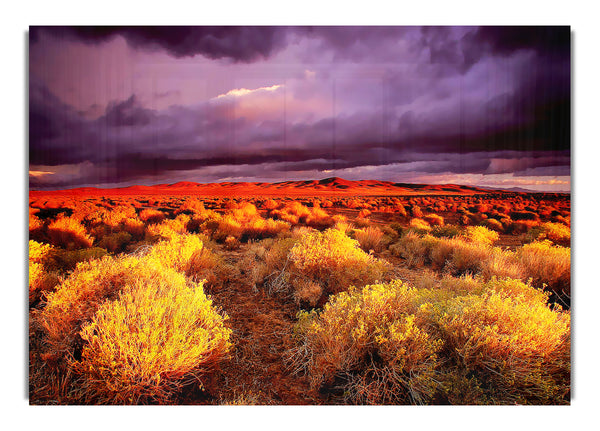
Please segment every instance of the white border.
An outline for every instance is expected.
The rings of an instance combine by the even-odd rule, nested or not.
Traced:
[[[511,429],[588,429],[595,421],[591,416],[598,396],[597,341],[598,276],[593,271],[597,268],[598,210],[597,184],[598,162],[598,53],[597,12],[573,2],[505,0],[500,2],[466,1],[424,1],[409,5],[396,1],[328,2],[317,0],[285,3],[281,1],[229,1],[219,7],[202,2],[160,1],[127,2],[120,0],[93,1],[26,1],[4,8],[2,20],[2,104],[2,177],[4,188],[2,216],[3,236],[3,271],[9,270],[9,277],[3,279],[2,312],[2,400],[3,422],[30,429],[50,430],[77,427],[94,430],[123,429],[230,429],[304,429],[319,428],[338,429],[417,428],[506,430]],[[424,24],[495,25],[571,25],[574,33],[573,71],[573,146],[574,330],[574,398],[570,407],[222,407],[30,407],[25,397],[26,365],[26,302],[22,287],[27,276],[24,268],[27,188],[25,138],[26,101],[26,63],[25,32],[30,24],[80,25],[99,24],[171,24],[175,25],[230,24],[336,24],[419,25]]]

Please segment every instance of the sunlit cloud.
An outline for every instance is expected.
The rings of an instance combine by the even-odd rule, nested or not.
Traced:
[[[262,87],[255,89],[251,89],[241,88],[233,89],[224,94],[221,94],[216,97],[216,99],[221,99],[227,97],[237,97],[244,96],[258,92],[265,91],[272,92],[284,86],[280,84],[278,84],[268,87]]]
[[[29,176],[38,178],[41,177],[55,174],[55,172],[49,171],[43,171],[29,170]]]

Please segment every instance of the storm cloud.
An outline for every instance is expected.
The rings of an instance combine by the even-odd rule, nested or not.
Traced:
[[[184,179],[195,181],[282,179],[309,177],[340,176],[408,181],[417,178],[464,175],[542,177],[570,176],[570,35],[568,27],[33,27],[30,34],[29,145],[31,188],[49,188],[93,185],[150,184]],[[88,67],[81,58],[92,58],[97,49],[107,58],[126,59],[101,69]],[[104,100],[94,96],[116,86],[107,77],[116,70],[126,80],[119,80],[119,99]],[[72,67],[87,71],[79,83],[61,76]],[[96,93],[88,93],[89,82],[97,86]]]
[[[269,57],[271,53],[281,48],[285,42],[285,35],[282,28],[277,27],[250,27],[228,26],[215,27],[211,26],[199,27],[169,26],[137,26],[131,27],[113,26],[67,27],[56,26],[52,27],[39,27],[31,27],[30,43],[37,43],[41,37],[40,33],[46,32],[60,38],[78,40],[88,44],[96,44],[108,41],[117,36],[123,36],[133,48],[138,48],[152,51],[163,50],[175,58],[188,57],[200,55],[213,59],[227,58],[236,61],[248,62]]]

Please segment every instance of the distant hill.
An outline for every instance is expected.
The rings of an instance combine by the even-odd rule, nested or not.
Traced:
[[[336,177],[331,177],[319,180],[289,181],[272,183],[260,182],[241,182],[197,183],[188,181],[150,186],[139,185],[119,188],[96,188],[90,187],[50,191],[30,191],[31,195],[39,194],[82,195],[190,195],[217,196],[245,195],[260,196],[281,196],[290,195],[294,196],[341,195],[395,195],[399,196],[422,195],[459,195],[488,194],[493,191],[487,188],[450,184],[438,185],[403,183],[396,183],[388,181],[368,180],[360,180],[354,181]]]

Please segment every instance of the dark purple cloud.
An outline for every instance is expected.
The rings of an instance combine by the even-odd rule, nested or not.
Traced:
[[[518,50],[527,49],[533,50],[542,56],[556,55],[563,59],[570,54],[570,28],[566,26],[483,26],[478,29],[473,37],[484,44],[488,44],[494,54],[508,55]]]
[[[216,27],[212,26],[196,27],[170,26],[122,26],[54,27],[32,26],[30,30],[30,43],[37,43],[42,32],[46,32],[60,38],[75,40],[90,44],[96,44],[108,41],[118,35],[124,37],[132,47],[153,51],[158,50],[163,50],[175,58],[190,57],[201,55],[211,59],[218,59],[227,58],[235,61],[248,62],[266,58],[276,51],[282,48],[285,43],[285,36],[282,29],[278,27],[249,27],[227,26]]]
[[[462,174],[540,176],[570,175],[570,38],[568,27],[163,27],[33,27],[30,35],[32,44],[52,44],[54,40],[80,41],[91,50],[110,45],[116,36],[123,36],[132,50],[165,54],[173,58],[169,77],[172,87],[144,94],[133,90],[122,98],[101,105],[92,100],[81,102],[97,115],[64,102],[43,73],[47,63],[31,58],[29,101],[29,153],[32,170],[55,172],[30,177],[30,187],[68,187],[77,185],[169,182],[173,177],[200,181],[230,178],[284,178],[290,172],[312,177],[334,170],[357,176],[365,173],[406,180],[412,171],[423,175]],[[186,67],[176,59],[198,55],[217,61],[232,85],[219,97],[209,97],[193,103],[154,106],[155,101],[183,94],[196,84],[188,69],[179,85],[177,71]],[[261,84],[246,88],[236,79],[259,76]],[[264,86],[264,70],[274,70],[276,78]]]

